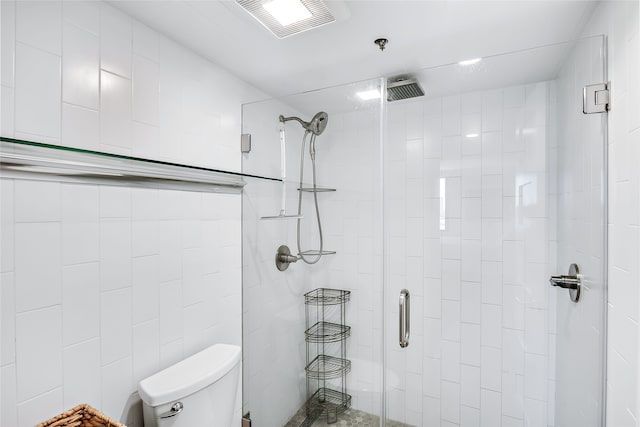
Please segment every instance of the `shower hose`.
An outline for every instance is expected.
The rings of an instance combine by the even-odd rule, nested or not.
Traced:
[[[312,258],[304,254],[301,248],[301,234],[300,230],[301,226],[301,218],[297,218],[297,245],[299,258],[308,264],[315,264],[322,258],[323,244],[323,236],[319,209],[317,197],[316,172],[315,155],[315,140],[316,136],[313,132],[310,140],[309,153],[311,158],[312,168],[312,175],[313,193],[316,214],[319,234],[319,239],[320,247],[317,254]],[[302,216],[302,205],[304,162],[305,149],[307,136],[310,132],[307,130],[304,135],[301,150],[300,173],[298,205],[298,215]]]

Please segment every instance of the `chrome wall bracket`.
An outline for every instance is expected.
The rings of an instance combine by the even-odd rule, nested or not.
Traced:
[[[241,152],[244,153],[250,153],[251,151],[251,134],[241,134]]]
[[[602,83],[598,84],[585,86],[583,89],[583,113],[586,114],[603,113],[609,110],[610,95],[609,88],[607,83]]]
[[[581,279],[580,272],[579,268],[577,264],[573,263],[569,268],[568,274],[566,275],[551,276],[549,281],[552,286],[561,288],[569,290],[569,295],[572,301],[576,303],[579,301],[581,293]]]

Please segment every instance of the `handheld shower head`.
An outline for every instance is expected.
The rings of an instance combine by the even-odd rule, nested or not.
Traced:
[[[319,112],[314,116],[310,122],[308,127],[305,129],[309,130],[316,135],[319,135],[323,133],[328,123],[328,114],[325,112]]]
[[[297,117],[285,117],[281,115],[279,117],[279,121],[283,123],[287,121],[294,120],[299,122],[305,130],[312,133],[317,136],[324,132],[328,122],[328,114],[324,112],[319,112],[308,122],[306,122],[301,119]]]

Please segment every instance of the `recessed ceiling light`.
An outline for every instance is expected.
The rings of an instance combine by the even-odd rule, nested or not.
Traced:
[[[477,133],[470,133],[465,135],[466,138],[475,138],[479,136],[479,134]]]
[[[483,59],[481,58],[473,58],[475,59],[471,59],[458,62],[459,65],[466,66],[472,65],[477,63],[481,61]]]
[[[253,17],[278,38],[283,38],[321,26],[335,21],[335,18],[322,0],[236,0],[236,3],[250,13]]]
[[[312,16],[311,12],[298,0],[274,0],[263,4],[263,8],[267,10],[281,25],[286,26],[306,19]]]
[[[368,100],[377,99],[381,97],[380,91],[376,89],[372,89],[374,90],[370,90],[358,92],[357,91],[356,95],[365,101]]]

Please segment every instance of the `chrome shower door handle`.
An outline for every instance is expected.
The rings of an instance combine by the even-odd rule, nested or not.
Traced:
[[[580,279],[574,276],[564,275],[559,275],[555,276],[551,276],[550,281],[550,285],[566,289],[573,289],[573,290],[577,289],[580,284]]]
[[[173,404],[170,410],[160,415],[160,418],[163,419],[170,418],[175,416],[182,412],[184,408],[183,404],[180,402],[175,402],[177,403]]]
[[[399,344],[401,348],[405,348],[409,345],[410,329],[410,295],[408,289],[404,289],[400,292],[399,303]]]
[[[549,281],[552,286],[560,288],[567,289],[571,300],[576,303],[580,300],[581,292],[581,282],[582,276],[580,273],[580,269],[576,263],[571,264],[567,275],[555,275],[550,277]]]

